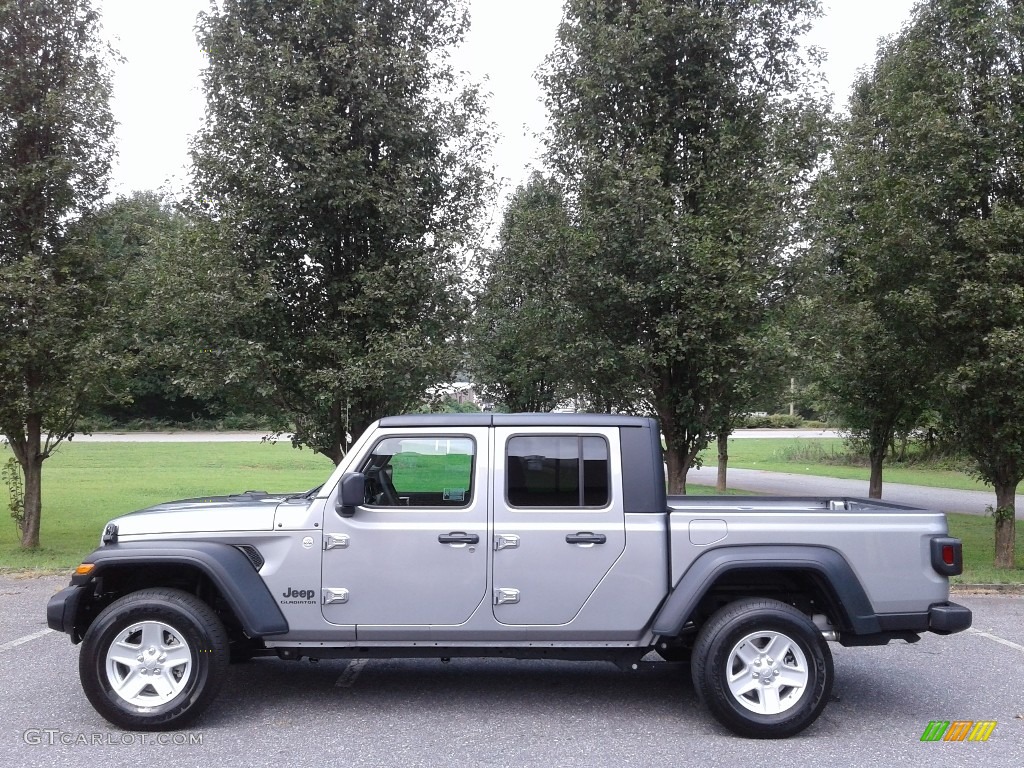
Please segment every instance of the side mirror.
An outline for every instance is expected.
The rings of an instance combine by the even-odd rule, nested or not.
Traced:
[[[352,517],[355,513],[355,508],[365,502],[366,484],[365,474],[360,473],[347,473],[342,477],[339,495],[336,505],[336,512],[342,517]]]

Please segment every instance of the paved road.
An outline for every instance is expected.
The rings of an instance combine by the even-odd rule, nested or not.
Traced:
[[[728,486],[732,488],[775,495],[808,496],[867,497],[869,483],[865,480],[853,480],[757,470],[731,468],[728,472]],[[883,483],[883,500],[918,505],[943,511],[982,515],[987,514],[986,508],[995,504],[995,493],[983,491],[969,491],[890,483]],[[700,469],[690,469],[687,481],[698,485],[715,486],[717,479],[717,467],[704,467]],[[1017,519],[1024,519],[1024,495],[1017,495],[1016,500]]]
[[[834,698],[816,724],[799,736],[778,743],[737,739],[716,724],[697,702],[686,666],[652,661],[631,674],[604,663],[456,659],[446,666],[436,660],[309,663],[263,659],[234,667],[214,706],[190,730],[159,736],[123,732],[111,727],[90,708],[77,677],[78,651],[65,636],[45,631],[44,608],[47,597],[66,583],[66,578],[17,579],[0,575],[0,764],[22,768],[60,766],[318,766],[552,766],[641,767],[831,765],[853,768],[899,765],[1019,767],[1024,764],[1024,676],[1024,597],[968,596],[957,598],[975,611],[975,630],[944,638],[926,634],[918,644],[852,649],[832,645],[836,668]],[[982,743],[927,743],[919,740],[929,720],[997,720],[990,741]]]

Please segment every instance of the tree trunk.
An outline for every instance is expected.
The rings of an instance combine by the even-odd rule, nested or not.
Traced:
[[[688,468],[690,464],[688,455],[676,448],[678,434],[671,409],[658,407],[663,400],[658,398],[655,392],[655,406],[659,419],[665,446],[665,457],[667,477],[667,490],[670,495],[686,495],[686,477]]]
[[[686,495],[686,487],[687,463],[686,458],[680,456],[679,452],[669,446],[666,450],[666,457],[668,476],[668,493],[671,495]]]
[[[876,499],[882,499],[883,465],[889,447],[892,442],[892,427],[887,424],[880,424],[876,422],[869,430],[869,455],[870,465],[869,498]]]
[[[41,498],[41,482],[42,460],[38,458],[29,462],[28,467],[23,467],[25,481],[24,492],[24,526],[22,532],[21,549],[37,549],[40,544]]]
[[[994,565],[998,568],[1015,568],[1015,504],[1016,482],[996,483],[995,544],[995,558]]]
[[[874,499],[882,499],[883,470],[884,452],[880,454],[873,448],[870,452],[870,465],[869,498]]]
[[[42,414],[33,414],[28,417],[24,432],[25,440],[11,440],[10,443],[24,475],[24,525],[22,530],[21,549],[37,549],[40,543],[41,497],[41,478],[42,464],[45,457],[41,453]]]
[[[332,461],[335,467],[337,467],[343,459],[345,455],[345,453],[340,445],[334,444],[328,449],[317,449],[317,453],[323,455]]]
[[[732,431],[727,428],[723,428],[718,431],[717,440],[718,461],[717,468],[716,493],[725,493],[727,489],[728,455],[728,438]]]

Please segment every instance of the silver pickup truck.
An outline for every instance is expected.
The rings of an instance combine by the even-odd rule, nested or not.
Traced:
[[[772,739],[795,734],[814,722],[829,699],[834,673],[828,640],[851,646],[917,641],[921,632],[953,633],[970,627],[971,611],[948,601],[948,577],[962,571],[961,547],[938,512],[875,501],[835,498],[667,497],[659,429],[652,419],[588,414],[443,415],[386,417],[368,428],[325,484],[304,494],[278,495],[257,492],[163,504],[117,518],[105,526],[101,545],[76,570],[70,586],[49,600],[48,625],[82,643],[79,665],[83,691],[100,714],[121,727],[141,730],[176,729],[196,717],[212,702],[232,660],[270,655],[285,659],[488,656],[610,660],[629,670],[651,651],[672,662],[689,662],[697,693],[720,723],[740,735]]]

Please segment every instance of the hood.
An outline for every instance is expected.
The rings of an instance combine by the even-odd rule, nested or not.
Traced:
[[[281,501],[296,494],[270,494],[252,491],[236,495],[204,497],[163,503],[113,519],[111,523],[118,525],[118,536],[231,531],[273,530],[275,510]]]

